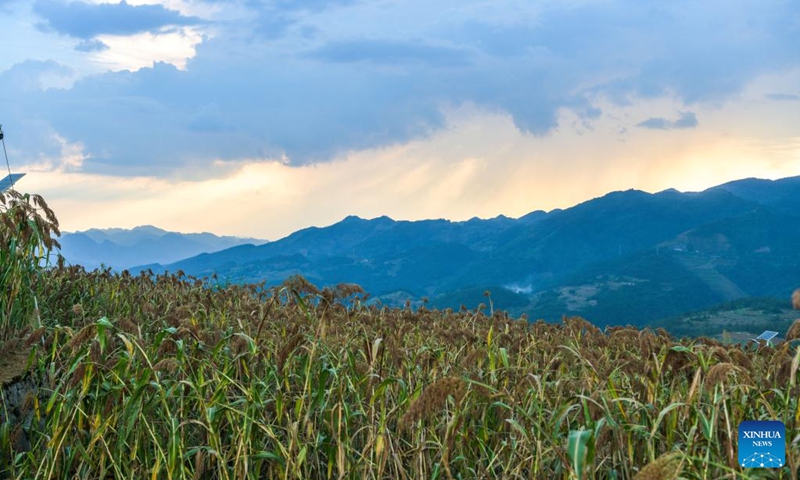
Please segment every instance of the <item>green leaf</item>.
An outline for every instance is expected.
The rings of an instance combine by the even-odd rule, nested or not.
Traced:
[[[257,459],[266,459],[279,462],[282,465],[284,465],[284,458],[278,454],[268,451],[262,451],[253,455],[252,458]]]
[[[516,420],[509,418],[510,419],[506,419],[506,422],[510,424],[513,428],[521,434],[522,438],[526,440],[527,441],[529,440],[529,436],[527,432]]]
[[[570,465],[575,474],[578,479],[584,478],[588,466],[594,462],[590,451],[592,448],[593,432],[589,430],[573,430],[569,432],[568,441],[568,453],[570,460]]]
[[[671,346],[670,350],[678,352],[693,353],[694,353],[691,349],[685,346],[681,345],[677,345],[672,347]]]
[[[659,414],[655,423],[654,424],[652,429],[650,433],[650,437],[651,441],[654,437],[664,417],[671,411],[682,406],[685,406],[686,404],[679,402],[674,402],[668,406],[663,409]]]
[[[104,316],[96,321],[96,325],[100,326],[109,327],[113,327],[112,323],[110,322],[106,316]]]
[[[508,369],[509,367],[509,361],[508,354],[506,348],[500,348],[499,350],[501,362],[502,362],[504,368]]]

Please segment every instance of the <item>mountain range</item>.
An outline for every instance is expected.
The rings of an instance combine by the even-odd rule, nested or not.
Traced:
[[[385,216],[367,220],[352,215],[331,226],[306,228],[279,240],[261,245],[241,245],[167,264],[142,266],[157,271],[181,271],[194,276],[216,275],[225,281],[278,283],[297,273],[320,286],[345,282],[359,284],[372,294],[373,300],[389,305],[423,301],[436,308],[474,308],[479,304],[535,318],[560,319],[562,315],[580,315],[599,325],[622,324],[642,325],[750,296],[787,298],[800,283],[800,176],[777,180],[744,179],[697,192],[683,193],[673,189],[652,193],[634,190],[614,192],[563,210],[536,211],[517,219],[500,216],[491,219],[398,221]]]
[[[118,270],[129,268],[138,265],[153,263],[170,263],[206,252],[213,252],[244,244],[264,244],[264,240],[226,236],[219,236],[209,233],[180,233],[167,231],[147,225],[128,229],[115,228],[107,229],[94,229],[63,234],[59,241],[62,247],[60,252],[69,263],[82,265],[88,269],[98,268],[102,265]]]

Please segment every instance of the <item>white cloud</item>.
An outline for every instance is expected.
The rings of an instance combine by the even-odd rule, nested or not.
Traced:
[[[39,173],[62,173],[75,172],[80,170],[87,156],[81,143],[70,143],[60,135],[56,134],[51,134],[51,139],[59,150],[58,155],[50,155],[44,154],[39,156],[38,160],[21,165],[19,169]]]
[[[96,37],[109,47],[107,49],[91,53],[92,60],[107,70],[114,71],[128,70],[134,71],[151,66],[157,62],[162,62],[174,65],[181,70],[185,70],[187,61],[195,56],[195,47],[204,40],[204,35],[198,27],[183,27],[159,33],[146,32],[129,36],[107,35],[101,35]]]

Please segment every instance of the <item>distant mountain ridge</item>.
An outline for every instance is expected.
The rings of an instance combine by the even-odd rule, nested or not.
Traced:
[[[204,276],[215,274],[229,281],[279,283],[292,274],[301,274],[317,285],[356,282],[384,303],[427,297],[433,306],[444,308],[474,307],[481,302],[536,318],[560,318],[562,314],[583,316],[599,324],[633,323],[638,325],[749,296],[787,297],[800,282],[800,176],[777,180],[744,179],[697,192],[682,193],[673,189],[652,194],[636,190],[613,192],[566,209],[549,212],[536,211],[515,220],[504,216],[458,222],[443,220],[397,221],[385,216],[367,220],[352,215],[329,227],[302,229],[280,240],[259,246],[241,246],[150,268]],[[483,296],[485,289],[493,292],[490,300]]]
[[[208,252],[214,252],[244,244],[264,244],[264,240],[226,236],[219,236],[209,233],[183,233],[171,232],[149,225],[127,229],[116,228],[104,229],[91,229],[80,232],[65,232],[59,240],[62,246],[61,253],[69,263],[82,265],[89,269],[97,268],[103,265],[117,269],[126,269],[137,265],[159,263],[169,263]]]

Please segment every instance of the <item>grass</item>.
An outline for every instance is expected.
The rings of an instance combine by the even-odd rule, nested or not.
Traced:
[[[30,369],[46,381],[47,400],[33,404],[27,435],[33,447],[25,453],[10,448],[13,430],[0,438],[5,475],[18,478],[576,478],[576,470],[585,478],[631,478],[667,454],[681,463],[684,478],[764,477],[758,470],[742,471],[736,466],[736,426],[745,419],[780,419],[786,424],[789,444],[784,478],[793,478],[800,461],[800,449],[794,442],[798,414],[797,355],[788,345],[749,351],[705,339],[676,342],[664,333],[615,327],[603,332],[582,319],[566,319],[563,324],[531,323],[483,313],[365,307],[353,286],[319,292],[301,282],[273,289],[234,285],[213,290],[199,280],[174,276],[136,277],[70,267],[48,271],[38,291],[45,328],[20,332],[33,351]],[[572,434],[587,452],[578,457],[568,448]]]
[[[602,331],[583,319],[569,318],[558,324],[514,320],[502,312],[394,309],[368,306],[360,289],[350,284],[320,291],[298,277],[279,287],[231,285],[211,288],[209,282],[177,275],[135,276],[60,266],[39,273],[30,293],[39,305],[38,323],[19,322],[4,340],[3,354],[25,359],[25,370],[41,387],[12,406],[3,389],[5,419],[12,408],[18,420],[0,427],[0,478],[298,479],[539,478],[698,479],[737,478],[796,478],[800,461],[797,371],[800,353],[788,344],[749,350],[703,338],[677,341],[664,332],[615,327]],[[742,420],[780,419],[787,427],[787,466],[780,470],[741,470],[737,465],[737,426]]]
[[[0,341],[8,338],[20,327],[33,324],[38,320],[38,307],[35,296],[36,285],[41,276],[43,263],[48,258],[51,248],[60,246],[52,235],[60,235],[57,218],[42,197],[38,195],[21,194],[13,189],[6,192],[0,192]]]

